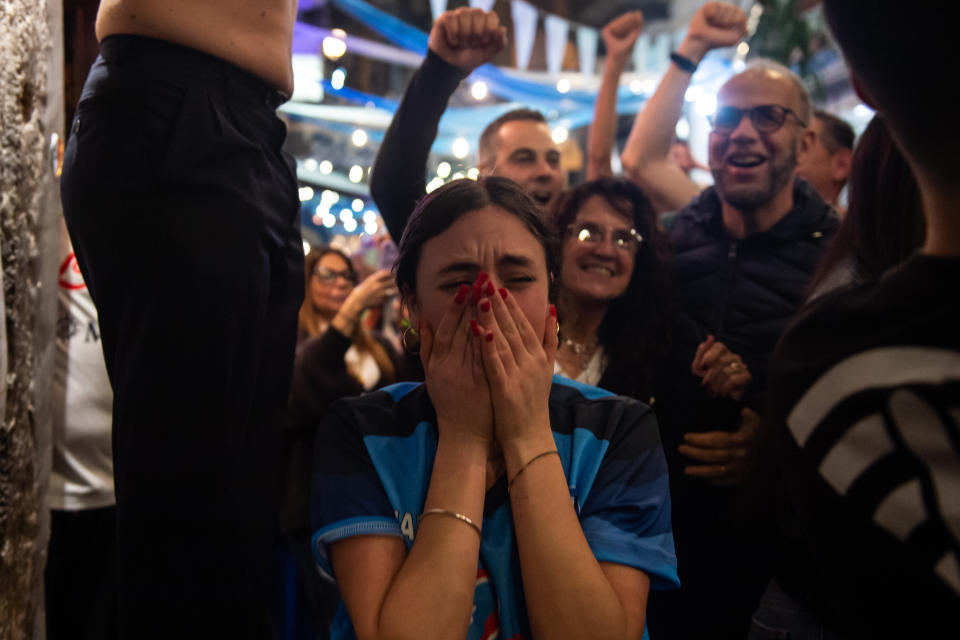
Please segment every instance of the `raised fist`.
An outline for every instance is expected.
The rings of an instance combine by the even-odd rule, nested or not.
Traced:
[[[429,36],[428,47],[445,61],[460,68],[466,74],[492,59],[506,44],[506,27],[501,26],[498,15],[493,12],[485,12],[478,8],[461,8],[445,12],[435,21]]]
[[[736,6],[719,2],[709,2],[700,8],[694,15],[689,25],[686,37],[678,52],[699,61],[709,50],[733,45],[740,41],[746,34],[747,17],[744,11]]]
[[[608,54],[616,58],[626,58],[632,51],[637,39],[643,29],[643,16],[641,11],[631,11],[617,17],[606,25],[601,32]]]

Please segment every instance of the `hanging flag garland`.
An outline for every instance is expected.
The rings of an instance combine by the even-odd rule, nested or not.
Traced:
[[[548,73],[552,76],[558,75],[561,71],[568,41],[569,23],[565,20],[556,16],[550,15],[545,18],[544,24],[546,37],[546,47],[547,67]]]
[[[524,71],[528,68],[536,33],[538,14],[537,8],[523,0],[511,0],[511,13],[514,29],[514,41],[516,57],[516,68]]]

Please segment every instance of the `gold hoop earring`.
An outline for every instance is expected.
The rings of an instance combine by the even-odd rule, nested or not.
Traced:
[[[401,343],[404,349],[408,354],[418,356],[419,354],[420,342],[419,335],[412,325],[409,325],[403,329],[401,336]],[[415,343],[412,345],[409,343],[411,342]]]

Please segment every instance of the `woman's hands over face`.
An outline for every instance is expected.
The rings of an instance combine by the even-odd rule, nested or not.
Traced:
[[[450,302],[437,327],[432,330],[426,322],[421,321],[419,330],[421,337],[420,357],[424,368],[428,393],[437,413],[438,428],[442,437],[462,438],[474,441],[490,442],[493,438],[493,412],[490,392],[481,355],[480,344],[476,338],[476,323],[470,285],[463,284]],[[473,291],[481,290],[487,275],[481,272]]]
[[[512,295],[505,289],[496,290],[491,282],[484,284],[485,297],[476,304],[477,326],[473,333],[475,342],[479,347],[493,405],[495,438],[504,446],[511,441],[535,435],[536,429],[549,422],[548,401],[558,340],[555,308],[551,304],[542,341]]]

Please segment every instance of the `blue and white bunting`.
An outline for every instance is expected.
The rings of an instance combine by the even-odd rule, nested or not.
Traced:
[[[569,24],[565,19],[552,15],[547,15],[544,21],[544,25],[546,37],[546,60],[548,73],[553,76],[559,74],[562,68],[568,41]]]
[[[514,38],[516,58],[516,69],[526,70],[529,65],[536,33],[538,17],[538,12],[537,8],[523,0],[511,0],[511,11],[514,27]]]
[[[580,72],[588,77],[594,75],[596,62],[599,33],[596,29],[589,27],[580,27],[576,29],[577,47],[579,60]]]

